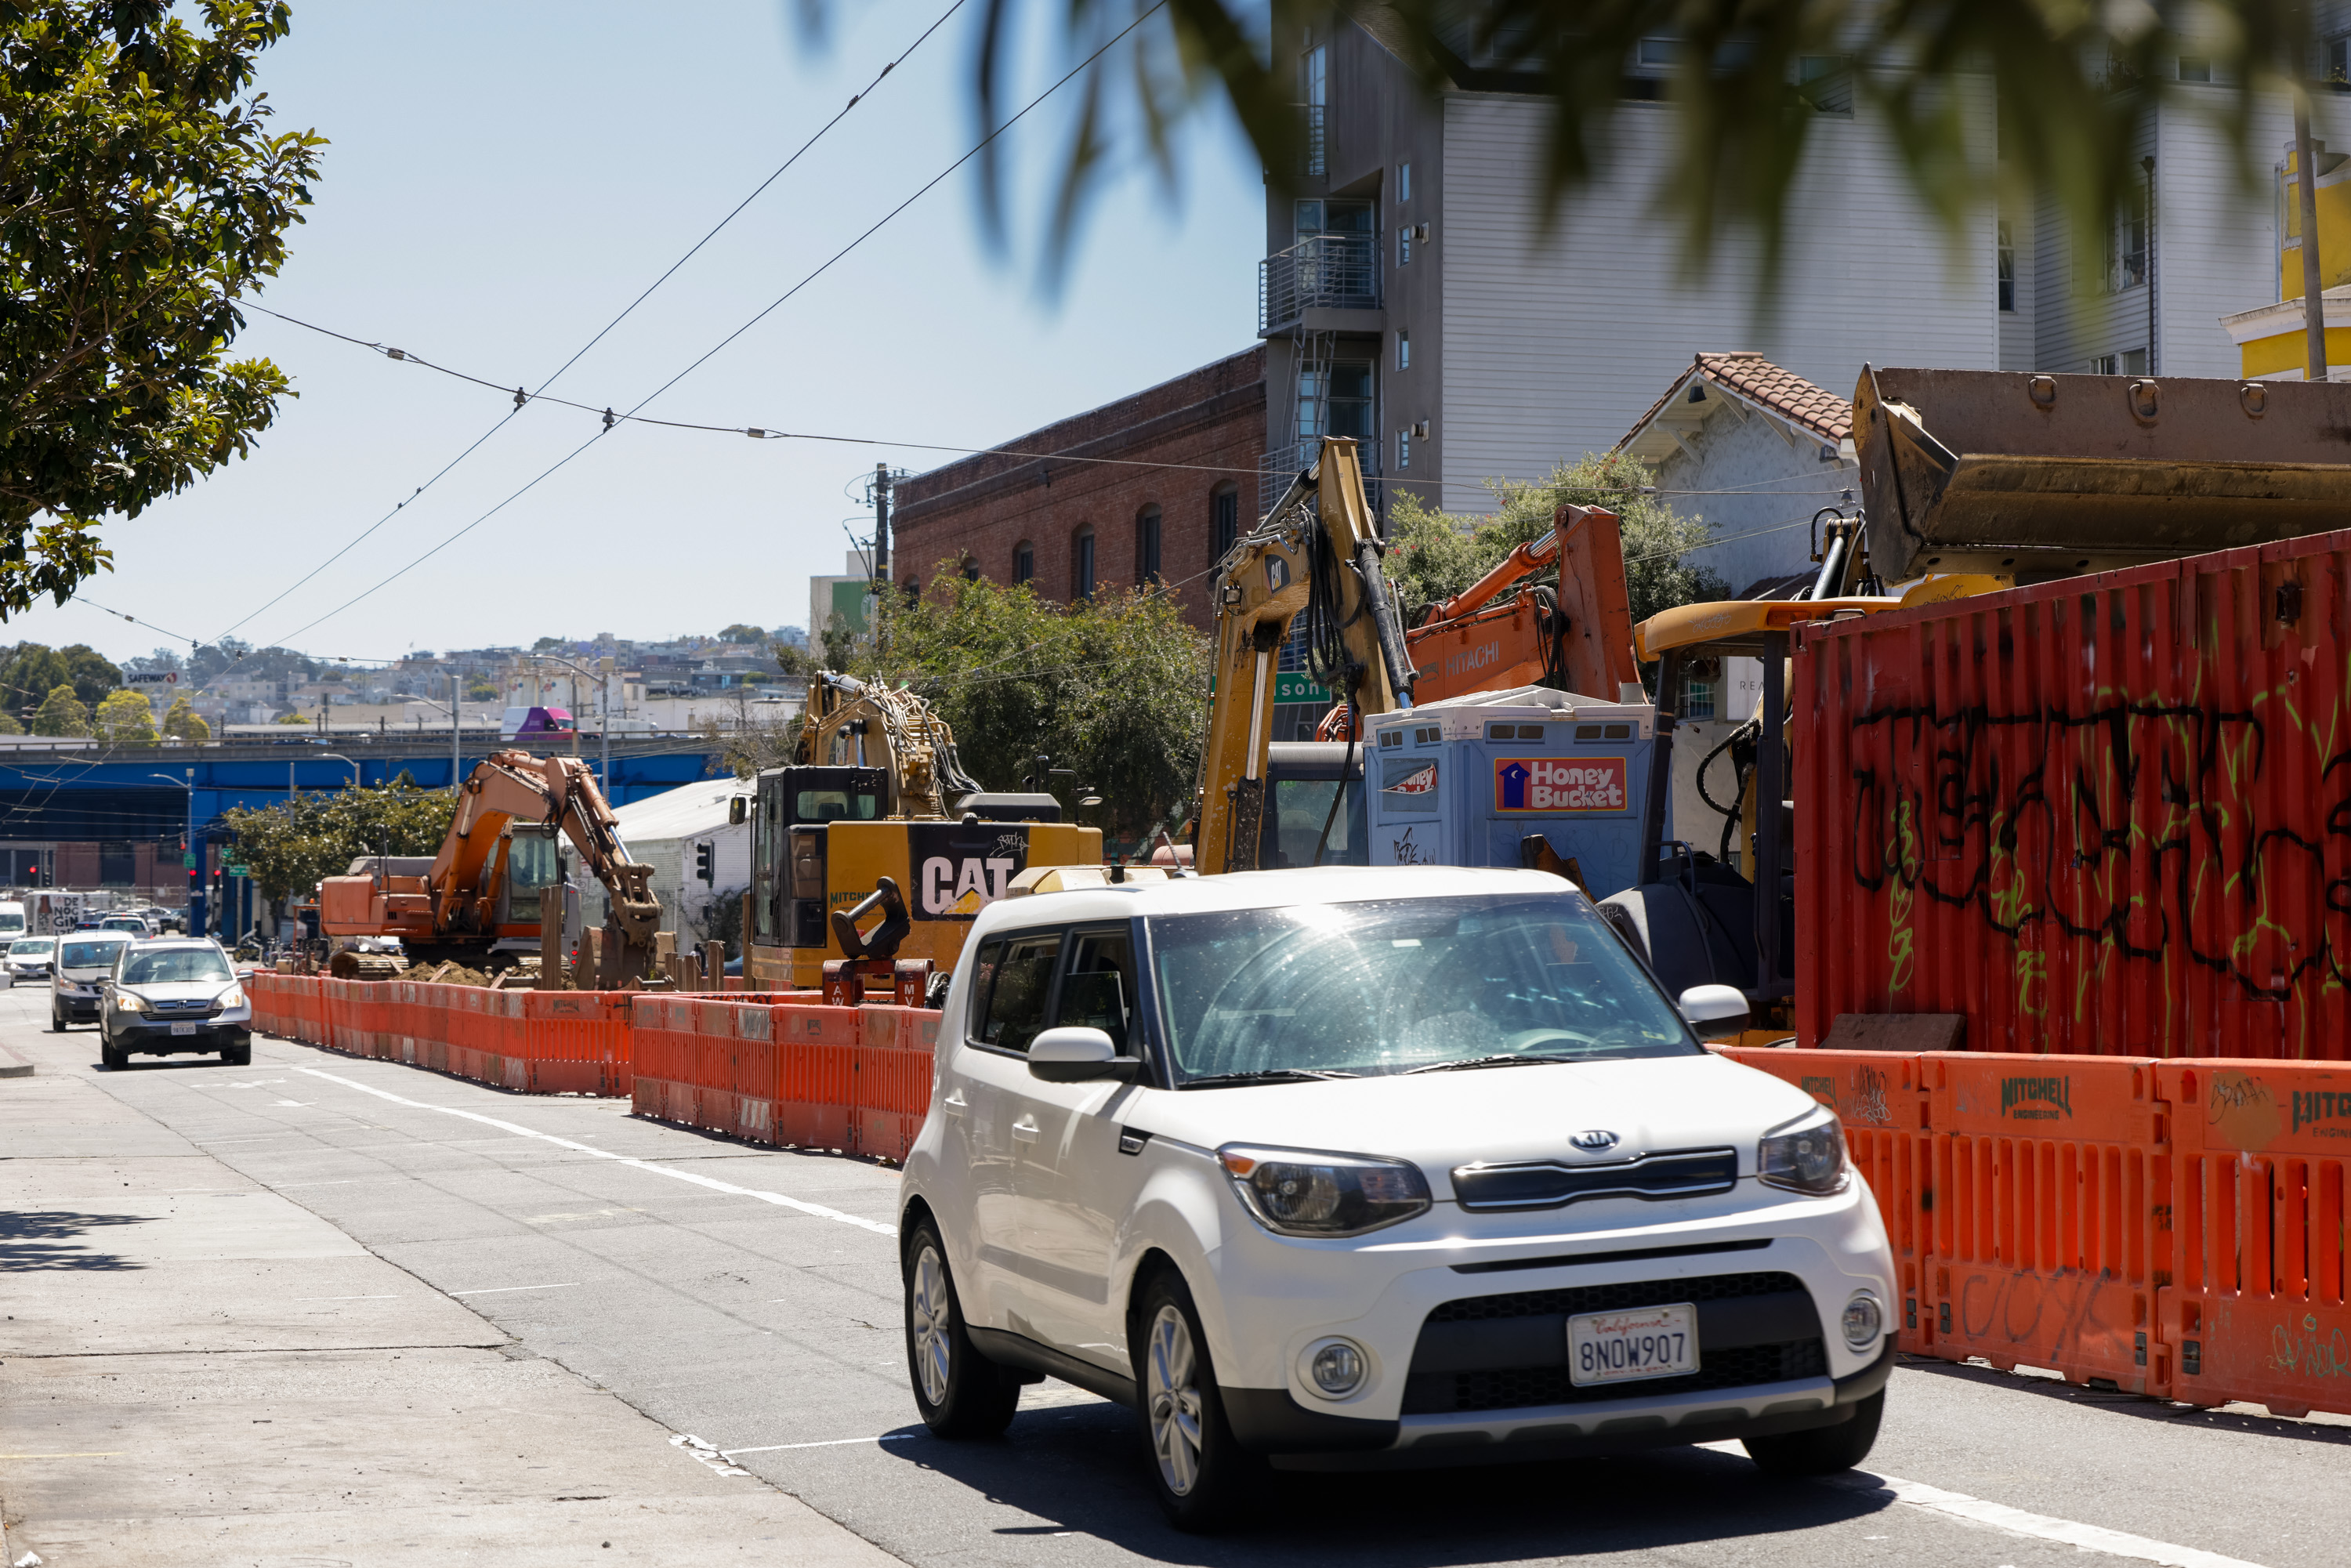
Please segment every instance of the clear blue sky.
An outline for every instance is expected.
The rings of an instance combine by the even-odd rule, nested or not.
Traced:
[[[690,6],[412,0],[394,7],[297,3],[292,37],[263,57],[261,78],[283,128],[312,127],[330,140],[315,204],[264,304],[511,384],[542,380],[946,9],[949,0],[883,0],[850,5],[826,45],[810,46],[780,0],[705,0]],[[1237,350],[1251,340],[1263,195],[1256,162],[1221,110],[1186,132],[1184,188],[1173,197],[1147,168],[1109,178],[1059,297],[1040,292],[1033,202],[1068,131],[1058,98],[999,143],[1026,188],[1007,255],[984,242],[968,166],[645,412],[679,419],[975,445],[995,443]],[[853,488],[880,455],[919,472],[947,455],[624,427],[409,576],[308,632],[289,635],[482,514],[596,429],[590,416],[543,404],[530,409],[342,561],[235,635],[350,659],[607,632],[639,638],[805,621],[809,575],[840,571]],[[509,400],[254,315],[239,350],[271,357],[299,391],[250,457],[105,533],[116,568],[86,585],[90,598],[185,637],[212,642],[365,528],[496,422]],[[976,134],[966,83],[972,17],[959,14],[719,237],[551,390],[596,405],[634,403],[960,155]],[[170,640],[87,606],[43,604],[0,634],[131,657]],[[1023,54],[1031,92],[1051,79],[1060,45],[1040,40]]]

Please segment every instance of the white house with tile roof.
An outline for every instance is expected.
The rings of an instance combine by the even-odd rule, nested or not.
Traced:
[[[1812,568],[1813,518],[1826,506],[1850,511],[1858,499],[1850,401],[1751,352],[1698,352],[1625,434],[1617,448],[1651,467],[1661,500],[1680,516],[1703,519],[1716,530],[1714,541],[1687,559],[1720,575],[1733,597],[1750,597]]]

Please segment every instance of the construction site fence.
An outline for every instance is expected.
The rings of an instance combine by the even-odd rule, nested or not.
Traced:
[[[1899,1349],[1921,1355],[2053,1370],[2069,1380],[2207,1406],[2244,1400],[2279,1415],[2351,1414],[2351,1309],[2346,1309],[2346,1169],[2351,1166],[2351,1065],[2270,1061],[1724,1048],[1723,1054],[1796,1085],[1840,1114],[1855,1166],[1865,1176],[1885,1219],[1900,1284],[1894,1310]]]
[[[406,981],[345,981],[262,973],[248,982],[257,1030],[357,1056],[403,1062],[517,1092],[631,1097],[636,1113],[753,1142],[903,1160],[920,1127],[931,1097],[938,1013],[915,1008],[815,1006],[805,994],[665,993],[514,990]]]

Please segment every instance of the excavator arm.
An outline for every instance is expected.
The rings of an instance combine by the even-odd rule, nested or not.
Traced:
[[[1327,438],[1315,466],[1299,478],[1261,526],[1238,541],[1216,584],[1217,641],[1216,681],[1203,756],[1195,856],[1201,873],[1255,869],[1265,807],[1265,781],[1280,646],[1298,615],[1312,611],[1318,622],[1334,634],[1343,655],[1332,674],[1340,696],[1364,714],[1375,715],[1411,706],[1412,667],[1380,565],[1381,548],[1353,441]]]
[[[980,788],[961,770],[952,731],[927,702],[909,691],[831,672],[819,670],[810,688],[810,711],[794,750],[794,765],[868,767],[885,768],[892,794],[882,813],[886,817],[948,818],[950,801]]]

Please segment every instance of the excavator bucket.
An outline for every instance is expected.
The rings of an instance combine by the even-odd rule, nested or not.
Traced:
[[[1872,570],[1889,584],[1931,572],[1982,572],[2025,583],[2351,527],[2351,384],[1865,368],[1855,393],[1854,426],[1867,519],[1866,542]]]

